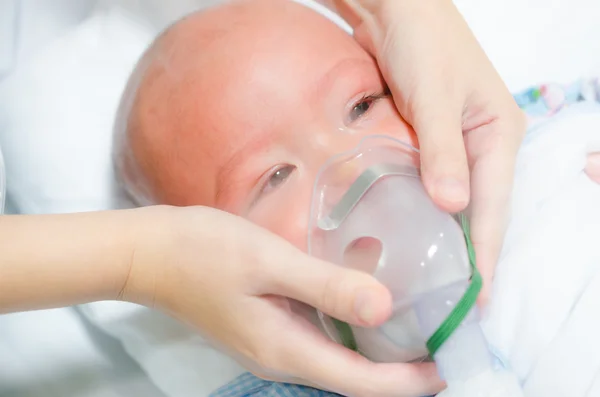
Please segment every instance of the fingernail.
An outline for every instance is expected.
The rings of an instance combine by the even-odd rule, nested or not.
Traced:
[[[368,325],[372,324],[374,320],[375,314],[374,308],[376,304],[377,296],[372,290],[368,289],[364,289],[359,291],[355,299],[355,313],[358,318],[363,324]]]
[[[441,198],[452,203],[465,203],[468,199],[467,194],[467,190],[464,184],[457,179],[451,178],[443,178],[437,183],[436,188],[437,195]]]

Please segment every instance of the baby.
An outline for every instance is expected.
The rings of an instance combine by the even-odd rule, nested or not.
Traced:
[[[350,36],[330,21],[307,8],[292,2],[257,0],[236,2],[192,15],[178,23],[158,38],[139,63],[128,85],[116,126],[115,157],[117,168],[128,191],[138,204],[205,205],[241,215],[303,247],[306,234],[307,205],[316,171],[330,156],[353,147],[364,135],[387,134],[419,147],[413,129],[398,115],[375,61]],[[600,179],[600,163],[590,160],[589,175]]]
[[[309,202],[316,173],[326,159],[355,145],[362,137],[375,134],[388,134],[417,146],[413,130],[398,114],[379,72],[376,62],[346,33],[330,21],[307,8],[289,1],[256,0],[236,2],[193,15],[177,24],[157,40],[141,61],[128,88],[116,134],[116,164],[130,194],[141,204],[160,203],[182,206],[201,205],[214,207],[245,217],[285,238],[301,248],[305,248]]]
[[[418,147],[415,132],[399,115],[373,58],[355,42],[353,38],[329,20],[305,7],[290,1],[272,0],[240,0],[194,14],[179,22],[162,34],[146,52],[133,73],[119,109],[115,132],[115,159],[117,171],[127,191],[139,205],[157,204],[210,206],[242,216],[288,240],[305,251],[309,206],[316,173],[327,159],[356,145],[361,138],[372,135],[388,135]],[[589,176],[600,182],[600,163],[597,156],[589,158],[587,170]]]

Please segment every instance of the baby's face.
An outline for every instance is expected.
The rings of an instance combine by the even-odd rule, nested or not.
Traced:
[[[182,101],[172,113],[169,136],[155,145],[168,147],[156,162],[162,165],[152,171],[158,176],[154,179],[155,189],[162,203],[176,205],[207,205],[240,215],[280,235],[301,249],[305,249],[310,202],[315,176],[326,160],[339,153],[351,149],[365,136],[383,134],[392,136],[416,146],[413,130],[399,116],[382,80],[376,63],[353,39],[332,23],[300,6],[292,5],[293,15],[285,14],[254,27],[241,28],[217,48],[210,48],[211,57],[203,60],[201,70],[191,66],[187,72],[199,74],[189,78],[174,91]],[[161,117],[154,113],[155,121],[148,121],[148,127],[160,124]]]

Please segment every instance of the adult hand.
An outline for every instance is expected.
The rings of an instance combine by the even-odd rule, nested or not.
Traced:
[[[133,257],[129,279],[122,298],[162,310],[193,326],[257,375],[267,379],[308,385],[350,396],[419,396],[433,394],[444,388],[433,364],[374,364],[356,353],[331,341],[295,309],[295,302],[302,302],[343,321],[362,326],[378,326],[388,318],[392,309],[391,296],[386,288],[369,275],[337,266],[309,257],[286,241],[241,218],[209,208],[193,207],[187,208],[150,207],[144,208],[154,225],[138,244]]]
[[[504,235],[508,201],[512,187],[515,160],[526,126],[525,118],[458,11],[450,0],[336,0],[337,11],[353,26],[356,39],[377,59],[384,78],[388,84],[400,113],[414,128],[419,139],[424,184],[434,201],[446,211],[462,211],[470,204],[472,238],[477,256],[477,265],[484,279],[484,288],[480,296],[480,304],[486,301]]]

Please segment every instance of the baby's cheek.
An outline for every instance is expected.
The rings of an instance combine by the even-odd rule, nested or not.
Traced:
[[[291,243],[296,247],[304,252],[307,252],[307,244],[308,222],[307,216],[300,213],[290,213],[285,217],[283,217],[279,220],[277,228],[279,229],[276,233]]]
[[[262,211],[248,218],[249,220],[258,225],[285,239],[296,247],[306,252],[307,248],[308,216],[308,203],[301,203],[299,199],[289,202],[285,205],[274,207],[267,211]]]

